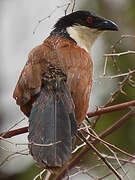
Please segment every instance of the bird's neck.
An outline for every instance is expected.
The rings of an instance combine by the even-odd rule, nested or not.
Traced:
[[[69,27],[66,29],[71,38],[76,42],[78,46],[84,49],[88,52],[89,52],[93,44],[101,32],[96,30],[97,29],[91,29],[87,27],[83,26],[76,25],[76,26]]]
[[[56,28],[50,33],[50,37],[57,37],[55,36],[63,37],[67,39],[72,40],[75,42],[75,40],[71,38],[69,34],[66,29],[67,28],[58,29],[60,28]]]
[[[59,29],[55,28],[51,33],[50,36],[53,37],[57,36],[57,35],[61,37],[63,37],[69,39],[73,41],[80,47],[84,49],[88,52],[89,52],[93,44],[97,38],[101,33],[102,32],[95,29],[91,29],[85,26],[81,26],[77,25],[76,26],[66,27],[68,28]]]

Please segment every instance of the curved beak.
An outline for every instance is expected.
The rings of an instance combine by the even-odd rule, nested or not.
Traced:
[[[98,24],[96,28],[99,30],[103,30],[103,31],[107,30],[114,31],[118,31],[118,26],[113,22],[109,20],[105,20],[107,19],[103,20],[102,22]]]

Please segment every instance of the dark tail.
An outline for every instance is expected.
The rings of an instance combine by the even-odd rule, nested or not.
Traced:
[[[29,146],[30,152],[34,159],[40,167],[57,167],[61,166],[69,160],[72,148],[72,137],[76,134],[77,128],[77,124],[75,118],[74,110],[74,106],[72,100],[68,87],[64,81],[58,82],[52,82],[47,86],[43,86],[32,109],[31,114],[29,120],[29,132],[28,139],[31,144]]]

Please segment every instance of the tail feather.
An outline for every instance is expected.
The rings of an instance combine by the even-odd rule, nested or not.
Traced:
[[[66,84],[64,81],[60,81],[62,82],[56,82],[55,83],[56,88],[50,88],[50,84],[49,86],[43,86],[34,106],[33,106],[29,120],[30,124],[29,125],[29,134],[28,138],[29,142],[33,142],[29,146],[30,152],[35,160],[36,160],[38,165],[42,167],[57,167],[61,166],[68,161],[69,158],[71,153],[72,147],[72,139],[75,134],[76,134],[77,128],[77,124],[75,118],[74,111],[74,107],[70,93]],[[43,146],[39,145],[34,145],[34,143],[41,144],[43,144]],[[51,87],[53,87],[54,84],[51,84]],[[48,145],[51,144],[52,142],[52,145]]]

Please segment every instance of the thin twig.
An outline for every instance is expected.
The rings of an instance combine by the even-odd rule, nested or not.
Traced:
[[[122,77],[131,75],[135,73],[135,70],[130,71],[132,70],[129,71],[129,72],[115,75],[113,76],[100,76],[100,78],[109,79],[119,78]]]
[[[118,94],[119,93],[121,93],[125,95],[127,94],[123,91],[123,87],[124,87],[127,81],[128,83],[131,76],[131,74],[129,74],[125,77],[124,78],[122,82],[119,82],[120,85],[115,92],[111,93],[111,96],[110,97],[104,105],[103,107],[106,107],[113,102],[115,98]],[[96,120],[93,126],[95,129],[96,124],[100,118],[102,116],[100,115],[98,116],[97,116]]]
[[[99,141],[103,143],[101,144],[104,144],[110,151],[114,156],[115,157],[110,156],[118,162],[119,166],[122,170],[125,175],[125,177],[126,175],[128,180],[129,178],[126,171],[125,170],[120,162],[120,161],[116,154],[111,148],[115,149],[116,150],[129,157],[133,159],[135,159],[135,156],[132,155],[126,152],[111,144],[99,138],[97,134],[91,129],[88,130],[90,131],[87,131],[83,129],[83,131],[91,136],[95,139],[101,140]],[[126,160],[123,162],[128,162],[128,163],[130,162]],[[106,155],[101,154],[105,157]],[[121,160],[123,160],[122,158]]]
[[[123,86],[124,88],[126,81],[127,83],[130,77],[130,75],[129,75],[125,77],[122,82],[119,82],[120,86],[118,88],[115,92],[111,93],[111,96],[107,101],[104,106],[105,108],[107,106],[114,101],[114,98],[118,95],[116,94],[121,93],[125,94],[124,90],[123,92]]]
[[[45,173],[46,169],[43,169],[40,173],[35,176],[33,180],[37,180],[38,178],[39,176],[41,180],[42,178],[43,173]]]
[[[131,38],[135,38],[135,36],[131,35],[121,35],[120,39],[117,40],[112,46],[112,53],[110,54],[115,54],[116,50],[115,49],[117,46],[118,45],[122,42],[123,39],[131,37]],[[112,57],[113,63],[115,68],[119,75],[121,72],[121,71],[119,67],[115,58],[115,56],[111,56]],[[106,56],[106,58],[104,66],[104,70],[103,74],[105,77],[106,73],[106,66],[108,61],[108,57],[111,57],[109,56]]]
[[[116,154],[111,148],[114,147],[112,148],[120,152],[129,156],[130,157],[135,157],[133,156],[128,153],[124,151],[123,151],[115,146],[109,143],[104,141],[104,140],[99,141],[113,154],[115,159],[126,176],[126,171],[125,170],[122,166],[119,160],[119,159]],[[93,129],[89,128],[89,131],[85,130],[82,131],[84,131],[88,134],[93,137],[95,137],[99,139],[100,139],[96,133]],[[128,177],[127,177],[128,179],[130,178]]]
[[[67,15],[67,11],[68,11],[70,5],[71,5],[70,1],[67,5],[66,9],[64,10],[65,14],[66,15]]]
[[[111,175],[113,173],[110,173],[112,172],[108,173],[102,177],[101,177],[97,180],[102,180]],[[128,163],[127,161],[123,162],[122,165],[126,165],[124,164],[129,163],[129,161],[133,160],[131,159],[133,158],[129,159]],[[116,170],[119,170],[120,167],[117,167]]]
[[[0,167],[4,164],[11,159],[12,159],[21,155],[28,155],[28,153],[23,153],[26,151],[27,152],[29,150],[25,149],[23,150],[14,152],[6,157],[0,164]]]
[[[108,54],[104,54],[105,58],[106,57],[119,56],[117,57],[124,55],[131,54],[135,54],[135,51],[127,50],[129,51],[117,53]]]
[[[102,155],[94,146],[93,144],[92,144],[88,141],[87,141],[83,135],[83,133],[82,135],[79,131],[78,133],[78,138],[87,144],[97,155],[97,156],[101,158],[102,160],[107,166],[116,176],[116,178],[117,176],[119,180],[123,180],[122,176],[118,173],[115,169]]]
[[[28,145],[26,146],[31,145],[44,147],[52,146],[52,145],[60,143],[62,141],[58,141],[53,143],[46,144],[42,144],[34,142],[24,143],[18,143],[10,141],[2,137],[0,137],[1,140],[2,138],[2,140],[14,145],[15,146],[22,145],[20,146],[24,145]]]
[[[119,160],[120,161],[131,164],[134,164],[135,166],[135,161],[134,163],[135,157],[133,158],[128,159],[118,158]],[[106,158],[114,160],[116,160],[115,157],[108,155],[104,154],[103,156]],[[120,168],[120,167],[119,166],[119,168]]]
[[[135,38],[135,36],[131,35],[121,35],[120,39],[117,40],[112,46],[113,51],[114,51],[117,45],[120,44],[123,39],[131,37],[131,38]]]
[[[112,144],[109,143],[103,140],[97,136],[96,136],[91,133],[84,130],[83,131],[85,132],[95,139],[96,139],[103,143],[104,144],[105,144],[116,150],[125,155],[131,158],[134,158],[135,160],[135,156],[134,156],[130,154],[125,151],[124,151],[121,149]]]
[[[43,18],[40,20],[39,19],[33,31],[33,34],[35,34],[37,29],[39,26],[41,22],[45,21],[45,20],[50,18],[57,10],[61,8],[66,7],[65,12],[65,16],[66,14],[68,9],[71,4],[71,1],[70,3],[66,3],[66,4],[60,6],[56,6],[56,8],[52,10],[52,11],[47,17]]]
[[[73,2],[72,11],[70,12],[74,12],[75,7],[76,3],[76,0],[73,0]]]
[[[135,114],[135,110],[132,110],[125,115],[118,121],[113,125],[107,129],[102,133],[98,136],[102,139],[103,139],[115,131],[119,128],[120,128],[123,123],[130,118]],[[77,154],[74,158],[68,165],[68,169],[71,169],[73,166],[77,164],[77,163],[83,156],[84,155],[91,149],[89,148],[91,147],[87,146],[83,148],[81,152]],[[62,168],[64,169],[56,176],[54,180],[59,180],[63,178],[67,171],[67,166],[66,168]],[[96,140],[92,143],[95,144],[99,142],[99,140]]]
[[[106,57],[105,60],[104,68],[103,75],[104,77],[106,74],[106,70],[108,61],[108,57]]]

